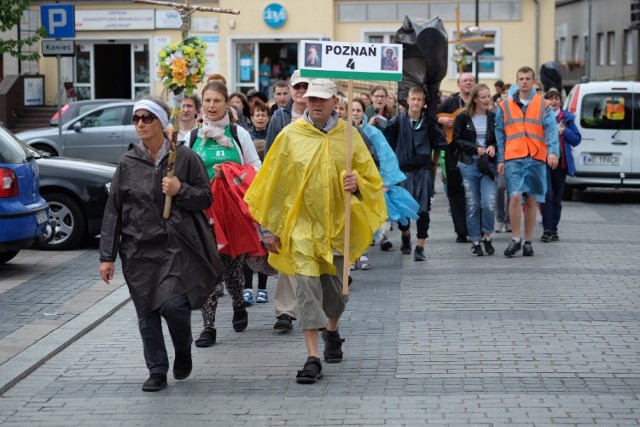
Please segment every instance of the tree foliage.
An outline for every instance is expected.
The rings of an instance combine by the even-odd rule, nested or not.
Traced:
[[[40,56],[38,52],[27,54],[22,53],[23,49],[37,44],[41,39],[47,35],[46,31],[44,27],[39,27],[35,34],[29,38],[16,40],[8,39],[0,39],[0,54],[6,53],[20,60],[37,60]],[[32,0],[10,0],[12,1],[0,0],[0,32],[5,32],[10,30],[19,24],[22,18],[23,14],[30,4]]]

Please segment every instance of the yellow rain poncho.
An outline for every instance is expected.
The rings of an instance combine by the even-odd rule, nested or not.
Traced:
[[[298,274],[315,277],[325,274],[337,274],[333,262],[333,248],[339,253],[344,253],[345,195],[343,181],[346,164],[346,124],[342,119],[327,135],[303,119],[299,119],[281,131],[268,153],[262,166],[245,196],[245,200],[255,220],[281,239],[282,247],[279,254],[269,254],[269,263],[280,272],[291,276]],[[349,264],[353,263],[370,246],[374,233],[386,219],[387,215],[381,177],[369,152],[357,131],[353,128],[352,137],[353,145],[352,170],[357,176],[359,195],[351,197],[351,218]]]

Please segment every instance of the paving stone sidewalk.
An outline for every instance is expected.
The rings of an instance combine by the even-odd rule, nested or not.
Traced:
[[[536,229],[535,257],[506,259],[501,255],[509,237],[503,234],[494,235],[495,256],[470,257],[470,244],[456,244],[445,198],[440,192],[436,197],[426,255],[429,261],[421,263],[399,253],[399,231],[393,230],[394,249],[388,254],[371,247],[371,271],[355,271],[349,304],[341,325],[341,334],[346,338],[344,363],[323,365],[324,378],[314,385],[297,385],[294,378],[306,358],[299,324],[288,334],[273,332],[273,302],[249,307],[249,328],[240,334],[232,331],[230,297],[221,298],[218,312],[218,343],[210,349],[194,348],[194,370],[189,380],[169,380],[169,387],[158,393],[144,393],[139,388],[147,376],[133,305],[127,304],[43,364],[0,397],[0,422],[3,426],[122,425],[310,426],[359,425],[421,426],[427,424],[458,426],[635,425],[640,424],[640,291],[638,257],[640,246],[640,203],[613,204],[566,202],[558,243],[538,243],[541,231]],[[201,326],[200,313],[193,313],[194,337]],[[267,287],[274,295],[275,281],[271,278]]]

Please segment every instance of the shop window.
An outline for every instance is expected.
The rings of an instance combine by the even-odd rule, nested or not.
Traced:
[[[337,5],[338,22],[402,22],[405,16],[418,21],[425,20],[438,15],[444,21],[455,22],[455,8],[459,7],[461,21],[475,21],[475,8],[469,1],[435,1],[418,3],[414,2],[372,2],[365,3],[342,3]],[[522,0],[483,0],[479,5],[479,14],[478,19],[482,21],[518,21],[522,19]]]
[[[342,4],[338,6],[338,18],[340,22],[365,22],[367,19],[367,4]]]
[[[150,94],[150,58],[149,45],[146,43],[137,43],[132,45],[133,52],[134,76],[134,99],[139,99],[149,94]]]
[[[397,16],[397,11],[396,4],[382,3],[380,4],[369,4],[367,14],[369,22],[370,21],[384,22],[389,20],[389,16]]]
[[[490,3],[490,17],[486,20],[499,21],[497,20],[507,21],[522,20],[522,1],[505,1],[503,2],[497,1]]]
[[[85,100],[92,99],[91,80],[91,51],[92,47],[90,45],[80,44],[76,44],[75,48],[74,65],[75,86],[76,100]]]
[[[429,9],[429,5],[422,3],[398,3],[398,16],[404,19],[404,16],[407,16],[414,20],[426,20],[430,18]]]

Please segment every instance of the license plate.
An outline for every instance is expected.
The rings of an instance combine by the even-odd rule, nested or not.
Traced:
[[[37,224],[40,225],[47,222],[48,220],[48,218],[45,210],[43,210],[36,213]]]
[[[605,155],[591,154],[587,154],[582,156],[582,164],[587,165],[600,166],[598,165],[607,166],[620,166],[620,157],[617,155]]]

